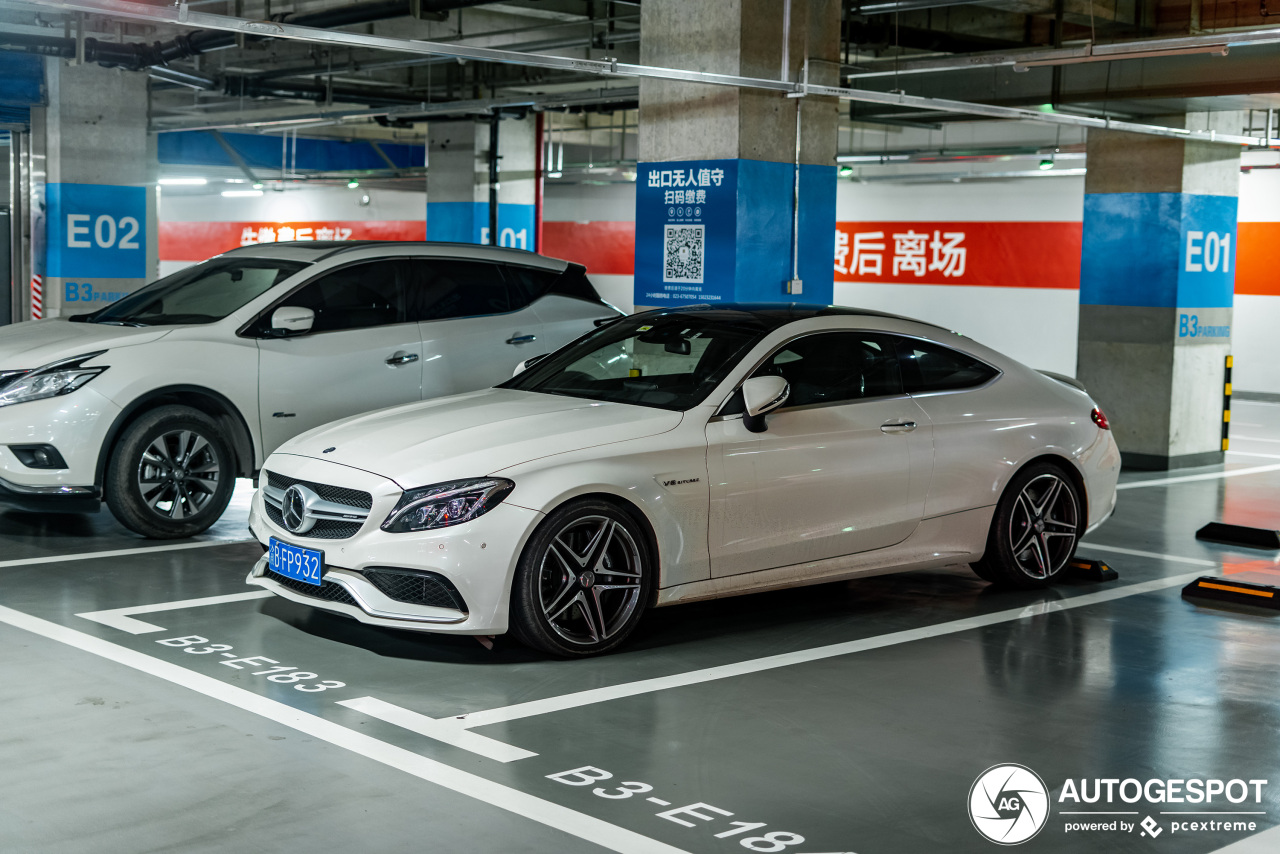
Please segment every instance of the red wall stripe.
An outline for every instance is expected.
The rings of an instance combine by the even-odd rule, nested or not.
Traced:
[[[593,221],[589,222],[543,221],[543,254],[585,265],[589,273],[604,275],[634,275],[635,231],[634,222]]]
[[[1280,222],[1242,222],[1238,224],[1237,242],[1238,246],[1235,290],[1236,294],[1280,296]]]
[[[835,270],[836,281],[949,284],[1001,287],[1078,288],[1082,226],[1075,222],[839,222],[836,228],[847,236],[847,250],[836,258],[846,271]],[[310,229],[313,237],[322,229],[341,230],[346,239],[425,240],[424,221],[337,221],[333,222],[161,222],[159,228],[159,257],[167,261],[199,261],[241,245],[251,232],[255,240],[262,229],[272,229],[278,237],[281,228]],[[584,264],[589,272],[602,275],[634,275],[634,221],[544,222],[542,254]],[[1280,296],[1280,222],[1242,222],[1238,224],[1236,294]],[[863,234],[863,245],[881,244],[879,274],[873,273],[874,263],[860,275],[850,272],[855,234]],[[924,235],[925,276],[915,276],[918,262],[900,263],[896,276],[892,268],[895,255],[909,259],[919,244],[903,246],[907,253],[896,253],[895,235]],[[950,235],[965,234],[951,249],[966,249],[962,273],[954,260],[947,275],[946,250]],[[867,240],[876,231],[884,236],[878,240]],[[936,230],[940,247],[933,247]],[[938,269],[927,269],[937,261]]]
[[[159,259],[163,261],[201,261],[239,246],[257,242],[270,242],[285,239],[402,240],[426,240],[426,221],[340,221],[286,222],[160,222],[158,243]]]

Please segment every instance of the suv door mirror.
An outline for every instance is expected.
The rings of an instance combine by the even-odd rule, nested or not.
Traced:
[[[741,387],[743,395],[744,407],[743,423],[747,430],[754,433],[764,432],[767,428],[765,421],[765,415],[783,405],[790,393],[789,383],[780,376],[760,376],[747,379]]]
[[[271,318],[271,329],[273,333],[280,336],[301,334],[310,331],[314,322],[315,314],[313,310],[309,308],[294,306],[281,306],[274,311]]]

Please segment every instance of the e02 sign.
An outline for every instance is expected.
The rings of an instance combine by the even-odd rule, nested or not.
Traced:
[[[47,228],[48,276],[68,278],[146,278],[146,188],[125,186],[55,183],[47,186]]]

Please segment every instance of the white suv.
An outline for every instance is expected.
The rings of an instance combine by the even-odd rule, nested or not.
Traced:
[[[0,502],[24,509],[93,513],[103,499],[123,525],[150,538],[194,536],[219,518],[230,498],[236,476],[253,476],[272,450],[295,435],[343,416],[490,386],[509,378],[516,364],[559,347],[622,313],[601,300],[579,266],[521,251],[460,244],[314,241],[239,248],[164,278],[92,314],[15,325],[0,330]]]

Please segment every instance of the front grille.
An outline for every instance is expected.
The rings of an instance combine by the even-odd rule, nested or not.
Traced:
[[[272,472],[267,470],[268,485],[282,491],[296,484],[304,486],[314,492],[323,500],[345,505],[367,511],[372,509],[372,497],[370,493],[358,490],[306,481]]]
[[[358,607],[358,603],[343,586],[332,582],[322,580],[321,585],[317,586],[281,575],[267,568],[264,574],[272,580],[293,591],[312,598],[316,598],[325,601],[350,605]]]
[[[359,531],[364,521],[349,521],[324,519],[316,522],[314,526],[304,534],[294,535],[299,537],[336,540],[349,538]],[[269,519],[278,527],[285,528],[281,510],[268,502],[264,502],[265,511]]]
[[[364,569],[363,575],[385,595],[392,599],[403,603],[453,609],[466,612],[467,608],[463,599],[452,583],[442,576],[432,572],[385,568]]]

